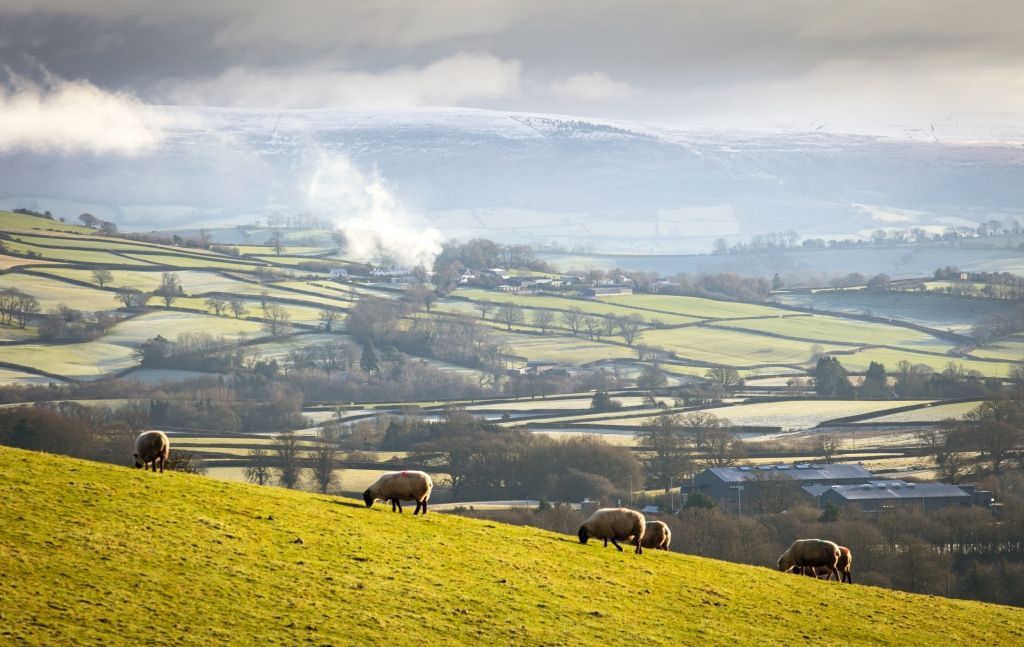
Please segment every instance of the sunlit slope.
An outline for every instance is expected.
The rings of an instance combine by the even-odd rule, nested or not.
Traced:
[[[414,641],[419,644],[665,644],[1021,644],[1024,640],[1024,610],[820,582],[763,569],[652,551],[639,556],[579,543],[572,537],[431,513],[427,518],[393,514],[379,505],[370,511],[350,500],[220,482],[175,473],[155,474],[0,447],[0,643],[22,640],[30,644],[378,644]]]

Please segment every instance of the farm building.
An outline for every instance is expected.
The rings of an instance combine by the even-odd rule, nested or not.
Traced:
[[[974,503],[974,496],[958,486],[936,482],[915,483],[898,480],[873,480],[860,484],[828,485],[811,485],[800,488],[806,495],[813,498],[818,506],[824,508],[829,502],[840,508],[855,505],[869,513],[874,513],[906,507],[912,507],[927,511],[953,506],[967,506]]]
[[[708,468],[696,475],[693,480],[693,489],[701,491],[727,509],[742,512],[742,510],[754,511],[767,505],[766,498],[774,498],[771,507],[782,509],[799,495],[801,487],[813,485],[825,486],[859,484],[869,481],[873,473],[858,464],[813,464],[801,463],[793,465],[758,465]]]
[[[584,288],[581,292],[582,296],[591,297],[617,296],[624,295],[633,295],[633,288],[626,286],[608,286],[606,287],[598,287]]]
[[[330,272],[330,279],[335,280],[343,280],[349,278],[349,272],[344,268],[332,268]]]

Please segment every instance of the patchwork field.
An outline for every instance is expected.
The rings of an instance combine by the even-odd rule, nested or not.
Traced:
[[[634,357],[634,352],[627,347],[591,341],[580,338],[564,336],[545,336],[509,333],[504,331],[495,331],[493,336],[509,346],[513,354],[536,360],[554,361],[570,365],[578,365],[601,360]]]
[[[36,374],[10,369],[0,368],[0,385],[22,385],[37,384],[60,383],[63,381],[49,377],[41,376]]]

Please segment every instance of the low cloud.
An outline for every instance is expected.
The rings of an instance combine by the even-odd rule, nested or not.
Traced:
[[[627,83],[613,80],[606,74],[602,72],[593,72],[591,73],[581,73],[553,82],[550,86],[550,91],[555,97],[577,99],[596,100],[624,98],[632,94],[632,87]]]
[[[162,141],[168,118],[158,110],[144,104],[132,95],[104,90],[85,80],[68,81],[43,72],[43,81],[37,82],[4,70],[6,80],[0,80],[0,152],[27,150],[37,153],[138,155],[152,149]]]
[[[378,173],[364,174],[345,156],[324,154],[318,162],[307,191],[309,207],[317,214],[334,218],[338,229],[344,232],[348,240],[348,255],[358,260],[385,257],[401,265],[431,267],[436,257],[441,251],[442,233],[435,228],[416,228],[411,225],[409,215]]]
[[[450,106],[473,100],[509,98],[519,94],[522,79],[521,64],[517,61],[500,59],[490,54],[459,53],[421,67],[403,66],[376,73],[309,66],[290,68],[255,68],[240,66],[232,67],[215,78],[179,83],[171,91],[172,98],[178,102],[199,105],[292,108],[402,108],[421,106]]]

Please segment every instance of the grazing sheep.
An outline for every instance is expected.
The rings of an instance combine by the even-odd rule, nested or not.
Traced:
[[[591,536],[603,540],[606,548],[609,541],[621,552],[622,548],[616,540],[626,541],[632,538],[636,545],[636,554],[642,554],[643,550],[646,519],[642,513],[624,508],[604,508],[596,511],[591,516],[580,528],[578,532],[579,541],[585,545]]]
[[[363,498],[367,507],[371,507],[376,499],[391,503],[393,511],[402,512],[401,500],[415,500],[417,504],[414,515],[419,514],[422,509],[424,516],[427,512],[427,505],[433,486],[432,479],[427,473],[420,471],[403,471],[384,474],[364,491]]]
[[[822,568],[828,570],[829,580],[834,575],[836,580],[841,580],[837,565],[841,552],[837,544],[830,541],[818,539],[803,539],[794,541],[792,545],[781,555],[778,561],[779,571],[786,572],[797,568],[806,573],[807,566],[813,569]]]
[[[145,468],[151,465],[153,471],[157,472],[157,463],[159,462],[159,472],[163,472],[164,463],[169,457],[170,445],[168,437],[162,432],[157,430],[143,432],[137,438],[135,444],[135,452],[134,456],[136,468]]]
[[[669,550],[669,546],[671,539],[671,532],[667,524],[662,521],[646,521],[642,541],[643,548]],[[635,544],[635,541],[631,541],[630,544]]]
[[[836,565],[842,577],[842,582],[852,584],[852,554],[849,548],[839,545],[840,555]],[[827,568],[819,567],[804,567],[803,569],[795,568],[793,571],[800,575],[801,570],[804,575],[811,577],[829,576]]]

